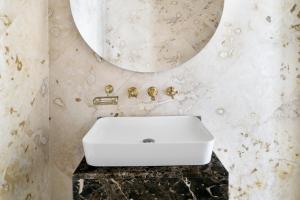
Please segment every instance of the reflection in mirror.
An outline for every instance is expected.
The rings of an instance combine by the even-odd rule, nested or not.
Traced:
[[[74,20],[83,38],[92,49],[100,56],[109,62],[122,68],[129,70],[141,72],[154,72],[169,69],[177,66],[187,61],[197,54],[204,47],[214,34],[219,23],[223,9],[224,0],[118,0],[70,0]]]

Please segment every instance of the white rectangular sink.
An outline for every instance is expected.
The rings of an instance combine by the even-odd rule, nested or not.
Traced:
[[[203,165],[209,163],[211,158],[214,140],[214,138],[204,126],[199,118],[190,116],[162,116],[160,117],[113,117],[101,118],[96,122],[83,139],[83,144],[86,160],[89,165],[96,166],[160,166],[183,165]]]

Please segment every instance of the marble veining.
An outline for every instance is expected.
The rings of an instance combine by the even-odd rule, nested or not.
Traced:
[[[49,83],[48,46],[48,20],[47,5],[44,0],[27,0],[25,1],[13,0],[8,1],[0,0],[0,200],[37,200],[41,199],[46,200],[50,199],[50,181],[48,176],[49,172],[49,120],[49,109],[48,104],[49,96],[48,81]]]
[[[216,156],[213,153],[212,160],[209,164],[201,166],[185,166],[151,167],[94,167],[88,166],[84,158],[74,173],[73,178],[73,194],[74,200],[118,199],[120,200],[127,199],[136,200],[143,199],[172,200],[170,199],[183,200],[191,199],[196,200],[224,200],[228,199],[228,173]]]
[[[81,139],[99,116],[199,115],[203,116],[203,122],[216,138],[215,150],[230,174],[230,200],[263,200],[267,199],[278,200],[299,200],[300,161],[299,106],[300,83],[298,54],[299,50],[298,30],[300,5],[298,0],[269,0],[250,0],[244,1],[226,0],[221,22],[218,29],[211,40],[201,52],[185,64],[165,72],[147,74],[130,72],[112,65],[93,53],[80,36],[74,24],[68,0],[50,0],[49,21],[51,63],[50,68],[50,115],[51,119],[50,152],[53,199],[58,200],[72,199],[71,177],[74,170],[82,159],[83,153]],[[92,102],[93,98],[105,94],[101,92],[106,84],[114,85],[116,94],[120,97],[119,106],[94,106]],[[159,92],[156,102],[151,102],[145,91],[152,85],[162,89],[172,85],[181,92],[173,100]],[[138,99],[127,99],[127,88],[135,86],[142,92]]]
[[[202,115],[204,124],[212,131],[216,138],[215,150],[230,173],[230,200],[282,200],[299,200],[300,170],[300,135],[299,112],[300,103],[299,43],[300,6],[298,0],[257,0],[238,1],[234,0],[226,0],[222,20],[215,35],[202,51],[192,60],[182,66],[162,73],[142,74],[119,69],[93,53],[81,38],[74,24],[70,11],[69,0],[49,0],[49,11],[47,0],[0,0],[0,153],[0,199],[10,200],[39,199],[72,200],[72,173],[82,158],[81,139],[95,121],[97,116],[172,115]],[[161,89],[173,84],[181,93],[172,100],[159,93],[157,103],[150,102],[148,97],[142,93],[139,99],[128,100],[126,91],[128,87],[135,86],[144,91],[153,84]],[[101,95],[102,87],[109,83],[116,87],[116,94],[120,95],[120,105],[111,107],[96,107],[92,105],[92,98]],[[50,54],[50,66],[48,60],[48,49]],[[47,38],[48,31],[50,39],[49,46]],[[50,134],[47,133],[50,120]],[[48,111],[48,102],[50,107],[50,117]],[[51,193],[48,189],[51,181]],[[51,83],[48,89],[48,79]]]

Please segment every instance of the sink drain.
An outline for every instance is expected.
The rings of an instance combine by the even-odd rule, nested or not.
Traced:
[[[148,139],[143,139],[142,142],[145,143],[155,143],[155,140],[151,138],[146,138]]]

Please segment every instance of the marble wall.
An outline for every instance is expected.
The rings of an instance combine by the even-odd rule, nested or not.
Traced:
[[[83,156],[81,138],[95,121],[97,116],[126,115],[164,115],[177,114],[202,115],[204,122],[216,137],[215,151],[229,170],[231,199],[274,200],[278,199],[299,200],[300,168],[299,126],[300,108],[299,38],[300,34],[300,6],[297,0],[270,0],[226,1],[223,18],[216,34],[206,48],[198,55],[183,66],[166,72],[147,74],[135,73],[123,70],[109,64],[94,54],[83,41],[75,27],[71,15],[68,0],[50,0],[49,16],[50,50],[50,132],[48,136],[48,87],[47,2],[42,0],[11,1],[0,0],[0,137],[0,199],[8,200],[25,199],[49,199],[48,187],[51,180],[51,199],[60,200],[71,199],[71,174]],[[152,84],[162,89],[173,84],[181,93],[173,100],[160,94],[157,102],[150,102],[145,92],[137,99],[127,99],[126,89],[133,85],[144,91]],[[96,96],[103,95],[103,86],[110,83],[116,87],[115,93],[120,96],[119,106],[97,107],[92,105],[92,99]],[[48,179],[48,165],[51,175]]]
[[[51,130],[50,141],[50,156],[53,199],[71,199],[71,176],[83,155],[81,139],[95,121],[97,116],[126,115],[164,115],[177,114],[202,115],[205,124],[216,137],[215,151],[228,169],[230,173],[230,187],[231,199],[275,200],[280,199],[298,200],[300,196],[299,186],[300,182],[300,148],[298,144],[300,139],[299,108],[300,77],[299,68],[299,19],[300,5],[297,0],[271,0],[225,1],[224,15],[217,33],[203,51],[183,66],[166,72],[147,74],[129,72],[111,65],[95,55],[84,42],[75,27],[71,14],[68,0],[50,0],[50,52],[51,56],[50,101]],[[120,102],[118,106],[97,107],[92,105],[92,100],[95,96],[104,95],[103,86],[110,83],[116,88],[115,94],[120,96]],[[171,84],[180,90],[180,94],[173,100],[161,94],[156,102],[151,102],[144,91],[151,85],[164,89]],[[129,86],[136,86],[143,92],[138,99],[128,99],[126,91]]]
[[[48,130],[49,126],[48,89],[48,77],[49,73],[48,56],[48,12],[46,0],[29,0],[25,1],[15,0],[0,0],[0,200],[24,200],[41,199],[45,200],[49,199],[49,179],[48,175],[49,171]]]

